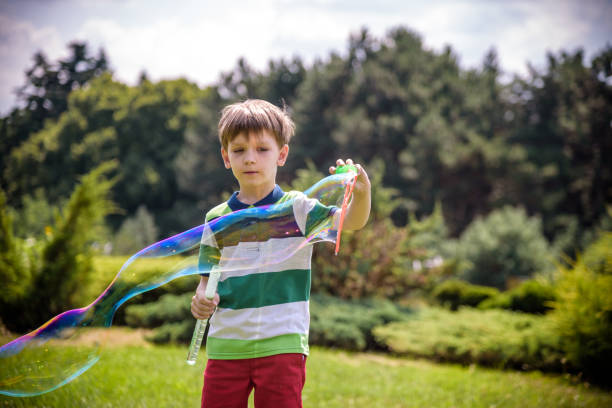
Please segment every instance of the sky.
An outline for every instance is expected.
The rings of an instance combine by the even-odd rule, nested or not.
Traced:
[[[612,44],[612,0],[456,0],[404,1],[378,0],[233,0],[229,2],[201,0],[0,0],[0,114],[4,115],[18,104],[14,90],[25,83],[25,72],[32,64],[34,54],[41,50],[51,62],[67,56],[69,42],[85,40],[94,54],[102,47],[105,51],[115,78],[128,84],[135,84],[144,70],[152,81],[184,77],[203,87],[217,81],[221,73],[231,70],[241,56],[257,70],[264,70],[269,60],[299,56],[309,65],[317,58],[324,59],[332,52],[345,53],[350,35],[365,27],[377,38],[382,38],[392,28],[402,26],[419,33],[427,49],[439,51],[450,44],[463,68],[479,67],[487,51],[495,47],[503,71],[508,79],[512,74],[527,75],[527,62],[539,69],[545,68],[546,52],[574,51],[579,48],[585,49],[585,64],[608,44]]]

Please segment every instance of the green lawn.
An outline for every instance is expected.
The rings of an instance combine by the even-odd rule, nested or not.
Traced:
[[[497,407],[612,407],[612,394],[580,385],[573,385],[561,377],[551,377],[536,373],[505,372],[474,367],[468,368],[386,356],[378,354],[351,353],[317,348],[313,348],[307,364],[308,375],[303,397],[305,407]],[[0,396],[0,407],[199,407],[204,358],[200,358],[197,365],[192,367],[185,364],[186,347],[170,346],[124,346],[107,349],[98,363],[75,381],[53,392],[38,397],[22,398],[11,398]]]

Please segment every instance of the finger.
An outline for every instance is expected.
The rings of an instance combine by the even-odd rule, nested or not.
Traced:
[[[346,164],[348,165],[352,165],[353,164],[353,160],[349,158],[349,159],[346,160]]]
[[[337,166],[343,166],[345,164],[343,160],[342,159],[338,159],[336,162]]]
[[[330,166],[329,169],[330,174],[335,174],[336,170],[336,167],[332,166]]]

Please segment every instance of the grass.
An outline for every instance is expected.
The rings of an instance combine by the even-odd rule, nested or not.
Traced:
[[[522,373],[452,365],[440,365],[424,361],[386,356],[379,354],[353,353],[317,348],[313,348],[307,363],[308,375],[303,397],[305,407],[476,407],[597,407],[612,406],[612,394],[580,384],[573,384],[563,377],[546,376],[536,372]],[[199,407],[204,359],[202,355],[194,367],[185,364],[187,348],[182,346],[123,346],[106,348],[100,361],[84,374],[60,389],[37,397],[21,398],[0,397],[0,407]]]

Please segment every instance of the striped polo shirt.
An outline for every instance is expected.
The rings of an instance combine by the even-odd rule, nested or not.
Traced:
[[[309,308],[312,245],[308,245],[307,237],[322,227],[328,228],[337,207],[327,206],[296,191],[283,192],[277,184],[273,191],[262,200],[252,205],[247,205],[239,201],[235,192],[227,202],[218,205],[206,214],[206,221],[212,230],[205,228],[200,248],[199,269],[205,277],[212,266],[222,269],[217,291],[220,297],[220,303],[211,319],[206,349],[209,359],[240,359],[260,357],[286,353],[308,354]],[[274,216],[266,219],[249,216],[249,211],[261,206],[273,204],[275,209]],[[216,223],[210,221],[242,209],[235,220],[227,217]]]

